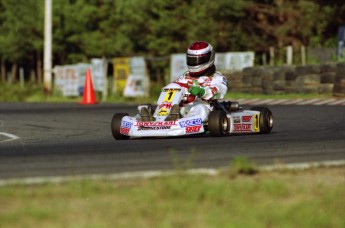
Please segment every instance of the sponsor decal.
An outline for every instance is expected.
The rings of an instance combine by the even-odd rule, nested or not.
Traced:
[[[126,121],[122,121],[121,124],[120,129],[120,133],[126,135],[128,135],[131,127],[132,125],[132,123]]]
[[[130,130],[129,128],[120,128],[120,133],[126,135],[128,135]]]
[[[168,110],[167,112],[166,108],[162,108],[158,113],[158,116],[164,116],[168,115]]]
[[[218,89],[216,87],[212,87],[212,91],[211,89],[212,95],[218,94]]]
[[[124,128],[131,128],[132,124],[132,123],[126,121],[122,121],[121,124],[121,126],[119,127]]]
[[[179,122],[180,127],[183,128],[190,126],[197,126],[202,125],[202,119],[200,118],[196,119],[194,119],[182,121]]]
[[[171,128],[171,126],[156,126],[152,127],[148,126],[149,127],[145,126],[139,126],[138,129],[138,131],[149,130],[166,130]]]
[[[167,88],[163,89],[163,92],[176,92],[182,90],[179,88]]]
[[[251,122],[252,116],[242,116],[242,122]]]
[[[133,126],[142,126],[146,127],[153,126],[172,126],[176,125],[176,121],[156,121],[158,122],[150,121],[141,122],[143,121],[137,121],[135,125]]]
[[[211,86],[212,80],[213,79],[207,78],[206,78],[203,83],[200,83],[200,85],[205,87],[206,85],[207,87]]]
[[[251,131],[251,126],[253,125],[249,124],[234,124],[234,131],[246,132]]]
[[[171,109],[172,107],[172,103],[164,103],[160,104],[159,108],[162,109],[162,108]]]
[[[260,131],[259,126],[259,116],[260,115],[256,114],[254,116],[254,132],[259,132]]]
[[[202,126],[188,126],[190,127],[186,127],[186,133],[192,133],[199,132]]]
[[[228,82],[226,77],[223,77],[222,83],[227,86],[228,86]]]
[[[233,116],[233,122],[236,123],[241,123],[241,118],[238,116]]]

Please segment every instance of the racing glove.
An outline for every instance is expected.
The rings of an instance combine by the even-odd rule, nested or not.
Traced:
[[[191,95],[201,97],[205,94],[205,89],[204,89],[199,86],[190,86],[189,90],[188,91]]]

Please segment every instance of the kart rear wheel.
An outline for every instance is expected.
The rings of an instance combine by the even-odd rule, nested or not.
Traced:
[[[270,133],[273,127],[273,115],[271,111],[266,107],[254,107],[250,110],[256,111],[260,111],[259,124],[260,133],[265,134],[266,134]]]
[[[111,129],[113,137],[117,140],[125,140],[129,139],[129,136],[121,134],[120,132],[121,122],[123,117],[129,115],[126,113],[115,113],[112,119],[111,125]]]
[[[230,128],[229,121],[225,112],[221,110],[213,110],[215,111],[211,111],[208,117],[208,129],[210,133],[211,136],[213,136],[217,137],[226,135],[229,131],[229,126]]]

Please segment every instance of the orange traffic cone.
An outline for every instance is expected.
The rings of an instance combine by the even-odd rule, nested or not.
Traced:
[[[85,82],[84,86],[83,99],[80,103],[81,104],[97,104],[94,91],[93,86],[90,69],[87,69],[86,74]]]

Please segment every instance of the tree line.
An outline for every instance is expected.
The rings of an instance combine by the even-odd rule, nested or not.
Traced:
[[[207,40],[212,44],[217,52],[244,51],[254,51],[258,53],[264,53],[269,52],[269,47],[275,47],[278,51],[288,45],[298,48],[303,45],[309,47],[336,47],[338,27],[345,24],[345,4],[335,0],[173,0],[53,0],[53,13],[52,17],[53,33],[53,65],[70,64],[81,62],[88,62],[91,57],[103,57],[107,58],[140,55],[146,57],[152,70],[163,73],[169,63],[168,56],[172,53],[183,53],[190,43],[196,40]],[[37,82],[42,82],[44,27],[44,0],[0,0],[0,35],[1,81],[12,80],[17,80],[19,67],[24,69],[26,78],[31,77]]]

